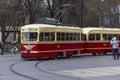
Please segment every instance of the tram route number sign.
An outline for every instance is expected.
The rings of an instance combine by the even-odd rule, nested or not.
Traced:
[[[22,31],[29,32],[34,32],[38,30],[35,28],[27,28]]]

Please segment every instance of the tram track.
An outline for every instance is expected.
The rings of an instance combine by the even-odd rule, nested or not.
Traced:
[[[49,74],[49,75],[63,78],[66,80],[85,80],[82,78],[76,78],[71,76],[61,75],[48,70],[46,70],[42,69],[38,66],[44,62],[46,62],[46,60],[41,60],[39,61],[38,61],[32,66],[36,67],[34,68],[41,72],[46,73],[44,74]],[[9,70],[10,68],[10,71],[17,75],[27,79],[30,80],[40,80],[40,79],[33,77],[29,75],[24,74],[16,70],[15,69],[15,65],[22,63],[28,60],[21,60],[19,61],[18,61],[10,65]],[[49,61],[48,59],[47,61]]]
[[[47,71],[42,69],[38,66],[39,64],[40,66],[41,62],[37,62],[35,65],[35,68],[39,70],[38,71],[44,72],[44,73],[52,75],[59,77],[65,78],[66,80],[72,79],[75,80],[83,80],[85,79],[76,78],[69,76],[68,76],[57,74],[51,71]],[[66,79],[66,78],[67,78],[68,79]]]
[[[27,79],[34,80],[38,80],[40,79],[34,78],[32,77],[21,73],[16,71],[14,68],[14,66],[20,63],[25,62],[21,60],[22,61],[19,61],[15,63],[14,63],[9,67],[10,71],[19,76],[23,77]]]

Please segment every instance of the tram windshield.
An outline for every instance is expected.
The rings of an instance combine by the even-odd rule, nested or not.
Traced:
[[[37,39],[37,34],[38,36],[37,32],[26,32],[22,33],[22,41],[36,41]]]

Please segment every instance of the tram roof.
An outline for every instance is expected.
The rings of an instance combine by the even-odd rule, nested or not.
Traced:
[[[120,29],[118,28],[107,28],[97,27],[99,28],[95,27],[85,27],[87,28],[83,28],[83,32],[86,34],[90,33],[89,32],[93,33],[91,32],[96,33],[112,33],[119,32],[120,34]]]
[[[21,28],[21,29],[28,28],[37,28],[41,30],[41,31],[45,31],[49,32],[53,31],[58,32],[70,32],[75,33],[73,32],[77,33],[81,33],[82,32],[82,28],[73,26],[57,25],[45,24],[28,24],[30,25],[26,25]]]
[[[34,26],[34,28],[48,28],[46,27],[51,28],[65,28],[78,29],[82,29],[80,27],[70,26],[58,25],[45,24],[30,24],[28,25],[23,26],[21,27],[25,28],[23,27],[28,28],[26,27],[30,28]]]

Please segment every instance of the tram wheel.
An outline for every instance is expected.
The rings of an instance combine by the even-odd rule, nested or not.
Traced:
[[[96,56],[96,53],[92,53],[93,56]]]
[[[58,52],[57,55],[57,57],[60,57],[64,55],[63,52]]]
[[[69,55],[67,55],[68,58],[72,58],[73,56],[73,54]]]
[[[104,55],[108,55],[108,53],[112,52],[109,50],[105,50],[103,54]]]
[[[58,58],[55,56],[53,57],[49,57],[50,60],[56,60]]]

